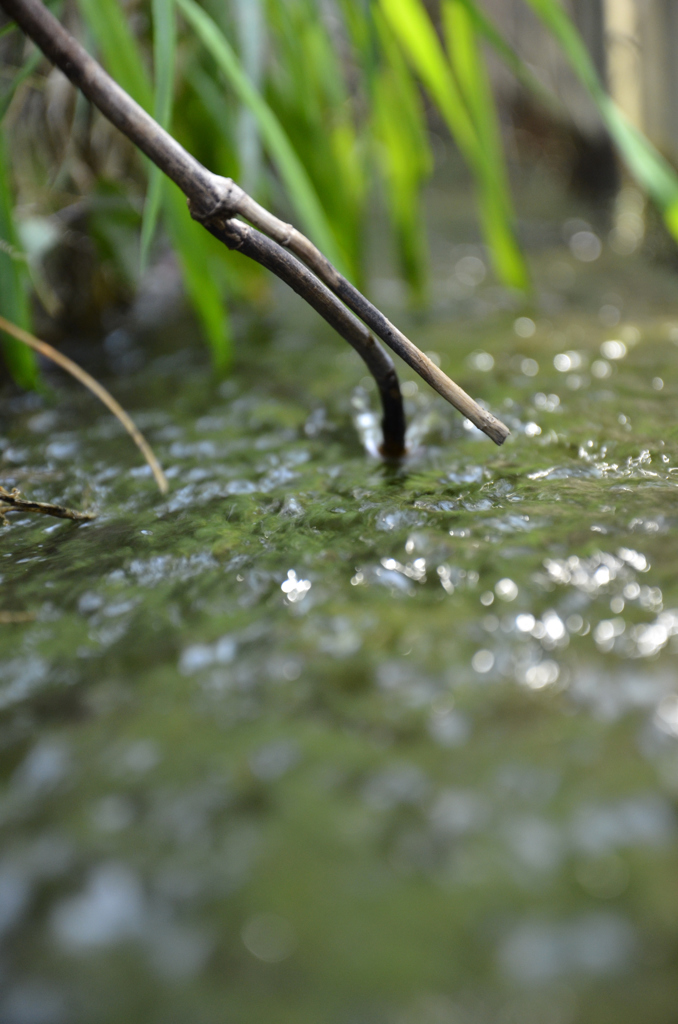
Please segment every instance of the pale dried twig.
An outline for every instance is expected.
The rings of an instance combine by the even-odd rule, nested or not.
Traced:
[[[20,612],[4,611],[0,610],[0,625],[18,624],[22,624],[35,621],[36,617],[36,613],[32,612]]]
[[[0,316],[0,329],[4,331],[55,363],[78,380],[105,404],[126,430],[140,449],[151,469],[161,493],[167,493],[169,486],[164,473],[150,446],[125,410],[99,382],[72,360],[47,343]]]
[[[0,516],[4,517],[4,513],[13,510],[40,513],[63,519],[75,521],[90,521],[96,518],[96,512],[79,512],[57,504],[43,502],[39,502],[21,498],[19,490],[15,488],[10,492],[0,485]]]

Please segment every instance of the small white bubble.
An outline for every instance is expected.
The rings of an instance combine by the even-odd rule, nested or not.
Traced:
[[[623,359],[627,352],[626,344],[619,340],[607,340],[602,343],[600,347],[601,354],[607,359],[616,360]]]
[[[599,379],[605,379],[611,376],[612,370],[610,364],[605,360],[595,360],[591,367],[591,372],[593,376]]]
[[[515,625],[519,632],[524,633],[530,633],[533,629],[535,625],[535,617],[529,613],[523,613],[516,616]]]
[[[304,599],[312,586],[311,581],[297,578],[295,570],[288,570],[287,579],[283,581],[280,588],[290,603],[296,603]]]
[[[482,594],[480,598],[480,603],[487,607],[493,603],[494,599],[494,595],[491,591],[487,591]]]
[[[524,432],[527,437],[534,437],[540,435],[542,431],[541,427],[537,423],[533,422],[528,422],[524,428]]]
[[[488,372],[494,368],[494,358],[488,353],[483,351],[479,351],[468,357],[468,362],[471,367],[482,372]]]
[[[657,391],[661,391],[664,387],[664,380],[660,377],[654,377],[652,381],[652,385],[653,389]]]
[[[577,231],[572,236],[569,243],[571,251],[575,258],[583,262],[592,262],[598,259],[602,252],[602,244],[598,236],[594,233],[590,231]]]
[[[556,662],[549,660],[545,660],[537,665],[529,667],[525,675],[525,683],[531,689],[541,689],[549,685],[553,685],[558,680],[560,672],[559,667]]]
[[[532,337],[536,331],[536,324],[531,318],[525,317],[518,317],[514,322],[514,331],[519,337],[526,338]]]
[[[539,365],[536,360],[529,358],[524,358],[521,363],[521,372],[528,377],[533,377],[537,375],[539,371]]]
[[[633,346],[639,343],[641,337],[639,329],[635,325],[629,324],[624,324],[619,333],[627,346]]]
[[[485,649],[481,649],[474,654],[471,662],[473,669],[480,674],[486,674],[493,668],[495,661],[493,653]]]
[[[486,276],[486,267],[482,260],[474,256],[466,256],[457,261],[454,272],[456,277],[459,282],[467,287],[472,288],[477,286],[482,283]]]
[[[513,601],[518,595],[519,589],[515,582],[509,578],[500,579],[495,586],[495,592],[500,599],[509,602]]]
[[[548,611],[544,613],[542,621],[543,621],[546,636],[555,641],[561,640],[565,635],[566,630],[564,624],[555,611]]]

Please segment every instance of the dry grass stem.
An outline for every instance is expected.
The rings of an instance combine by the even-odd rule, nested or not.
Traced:
[[[92,392],[112,412],[132,438],[141,451],[152,472],[161,493],[166,494],[169,488],[168,482],[162,469],[150,446],[130,417],[108,391],[88,373],[72,360],[47,343],[37,338],[0,315],[0,329],[4,331],[58,365]]]
[[[0,609],[0,625],[22,624],[35,621],[36,617],[36,613],[32,612],[23,612],[1,611]]]
[[[5,512],[15,511],[35,512],[73,521],[90,521],[96,518],[96,512],[81,512],[53,503],[33,501],[21,498],[19,490],[15,488],[11,491],[7,491],[4,487],[0,486],[0,516],[4,517]]]

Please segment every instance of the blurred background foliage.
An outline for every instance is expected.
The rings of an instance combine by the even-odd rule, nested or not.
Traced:
[[[49,5],[116,80],[207,166],[238,181],[261,202],[300,226],[357,285],[365,287],[369,229],[375,205],[388,225],[399,268],[414,305],[424,306],[427,298],[427,250],[423,190],[433,168],[432,129],[449,133],[473,177],[480,231],[498,282],[519,292],[529,292],[529,275],[516,230],[505,151],[514,144],[501,122],[487,61],[499,58],[541,108],[558,118],[561,102],[520,57],[479,0],[201,0],[62,0]],[[234,347],[228,309],[237,301],[254,302],[265,293],[266,279],[259,269],[222,247],[187,215],[183,196],[138,154],[9,23],[2,30],[0,173],[0,313],[30,329],[32,311],[39,313],[41,327],[92,328],[103,309],[130,301],[145,273],[171,247],[181,270],[184,288],[212,351],[216,370],[226,370]],[[608,95],[578,30],[559,0],[525,0],[557,45],[597,111],[628,172],[657,205],[673,235],[678,235],[678,179],[673,169]],[[36,387],[37,375],[32,355],[5,338],[5,360],[11,376],[23,387]]]

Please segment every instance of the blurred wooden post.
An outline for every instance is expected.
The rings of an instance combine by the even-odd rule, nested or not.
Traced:
[[[602,80],[615,100],[633,124],[645,133],[664,154],[678,164],[678,0],[562,0],[564,6],[579,28]],[[604,130],[588,96],[575,80],[564,56],[531,10],[520,0],[484,0],[483,5],[494,22],[564,104],[575,126],[590,138]],[[501,95],[509,99],[517,88],[510,76],[493,61],[493,77]]]
[[[604,7],[608,89],[611,95],[635,127],[643,130],[643,84],[642,51],[640,37],[640,14],[636,0],[604,0]]]
[[[604,135],[602,121],[589,95],[578,81],[560,47],[533,11],[521,0],[483,0],[482,6],[499,29],[532,68],[538,77],[559,99],[577,130],[585,137],[594,140]],[[605,81],[606,67],[603,0],[563,0],[564,7],[577,25],[592,55],[601,78]],[[522,91],[511,75],[496,59],[491,58],[491,75],[501,98],[510,102]]]
[[[635,126],[642,130],[663,153],[675,162],[678,158],[678,5],[675,0],[605,0],[605,29],[610,93]]]

